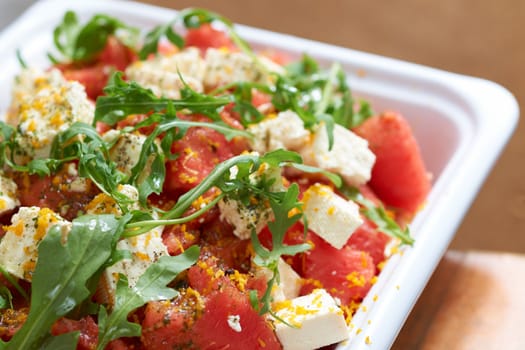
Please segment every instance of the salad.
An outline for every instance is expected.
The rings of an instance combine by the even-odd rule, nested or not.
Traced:
[[[53,33],[55,48],[49,53],[50,65],[44,69],[30,66],[31,57],[18,57],[22,68],[13,83],[12,100],[1,124],[0,218],[3,222],[0,245],[0,349],[317,349],[347,340],[352,317],[379,274],[384,263],[400,246],[414,243],[407,225],[423,204],[432,185],[408,122],[397,112],[375,113],[369,103],[354,98],[341,65],[322,67],[311,56],[292,58],[271,49],[255,52],[236,32],[233,24],[223,16],[201,9],[184,9],[173,20],[146,33],[109,15],[99,14],[82,24],[74,12],[67,11]]]

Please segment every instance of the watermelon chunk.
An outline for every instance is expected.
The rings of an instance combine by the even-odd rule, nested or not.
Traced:
[[[354,130],[359,135],[368,140],[370,149],[376,154],[376,162],[372,170],[372,177],[368,185],[386,205],[398,209],[400,214],[409,217],[413,216],[423,205],[431,187],[430,177],[425,167],[417,141],[408,122],[402,115],[391,111],[368,119]]]

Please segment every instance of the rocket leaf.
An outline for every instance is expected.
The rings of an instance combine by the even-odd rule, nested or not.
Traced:
[[[112,340],[122,337],[127,337],[140,336],[141,327],[138,324],[129,322],[127,318],[129,313],[150,301],[170,299],[177,295],[177,291],[167,286],[179,273],[187,269],[197,261],[199,254],[199,248],[196,246],[192,246],[183,253],[177,256],[162,256],[158,261],[151,265],[139,279],[136,285],[132,288],[129,287],[127,279],[124,275],[120,275],[116,291],[115,303],[110,315],[105,308],[101,307],[99,313],[99,341],[97,349],[104,349],[107,344]]]
[[[1,344],[0,349],[32,349],[41,348],[49,337],[49,330],[56,321],[89,297],[90,292],[86,285],[87,281],[96,274],[110,256],[115,235],[119,235],[123,227],[122,223],[113,216],[109,215],[84,216],[74,220],[71,230],[66,237],[57,225],[50,229],[38,247],[38,259],[33,276],[30,309],[26,322],[8,343]]]

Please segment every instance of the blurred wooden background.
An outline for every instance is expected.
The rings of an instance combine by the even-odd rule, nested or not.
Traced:
[[[502,84],[516,96],[520,105],[525,106],[525,0],[450,0],[432,1],[410,0],[388,1],[328,0],[319,1],[287,0],[245,1],[241,0],[220,1],[214,0],[141,0],[145,2],[178,9],[186,7],[202,7],[219,12],[235,22],[397,58],[459,73],[485,78]],[[525,125],[520,123],[511,141],[490,175],[457,233],[450,247],[458,249],[498,250],[525,253]]]

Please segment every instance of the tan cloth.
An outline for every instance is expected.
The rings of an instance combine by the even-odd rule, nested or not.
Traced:
[[[417,349],[430,350],[479,350],[501,350],[525,350],[525,256],[505,253],[471,252],[464,253],[450,250],[441,262],[411,314],[394,345],[393,350]]]

